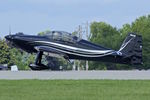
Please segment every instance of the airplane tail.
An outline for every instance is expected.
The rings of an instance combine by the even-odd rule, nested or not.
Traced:
[[[119,50],[121,53],[125,55],[125,57],[130,58],[132,58],[130,60],[132,65],[143,64],[142,59],[142,36],[140,35],[138,35],[134,33],[129,33],[128,35],[122,44]]]

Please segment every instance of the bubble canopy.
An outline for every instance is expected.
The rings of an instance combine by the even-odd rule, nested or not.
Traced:
[[[74,43],[80,40],[77,36],[75,36],[70,33],[62,31],[52,31],[48,32],[44,35],[51,39],[59,41],[70,42]]]

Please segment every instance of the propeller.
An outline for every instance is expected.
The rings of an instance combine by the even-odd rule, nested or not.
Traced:
[[[11,28],[9,24],[9,33],[8,34],[10,35],[5,36],[5,39],[8,46],[9,44],[10,48],[12,46],[11,39],[12,39],[11,32]]]
[[[9,24],[9,35],[11,35],[11,26]]]

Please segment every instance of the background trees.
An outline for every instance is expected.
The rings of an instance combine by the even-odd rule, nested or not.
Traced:
[[[138,33],[136,34],[141,34],[142,35],[143,43],[143,63],[144,61],[143,68],[145,69],[149,69],[150,67],[150,15],[146,16],[143,16],[135,20],[131,25],[131,27],[132,31]]]
[[[5,64],[12,65],[14,62],[12,51],[11,53],[10,50],[6,43],[4,39],[0,39],[0,64]]]
[[[94,43],[99,44],[105,47],[114,49],[115,50],[119,49],[120,41],[121,40],[120,36],[120,32],[114,27],[113,27],[110,25],[104,22],[93,22],[90,27],[91,31],[91,35],[89,39],[90,41]],[[90,67],[88,68],[93,69],[116,69],[116,64],[111,63],[99,62],[91,61],[90,63]]]
[[[113,48],[113,49],[117,50],[119,49],[121,44],[129,32],[134,32],[138,34],[142,35],[143,41],[143,62],[144,62],[143,66],[140,67],[144,69],[149,69],[150,67],[150,48],[150,15],[147,16],[143,16],[138,18],[131,24],[124,24],[122,28],[121,29],[117,29],[108,24],[104,22],[93,22],[90,27],[91,29],[91,36],[89,40],[92,42],[99,44],[100,44],[109,48]],[[94,62],[90,62],[90,69],[130,69],[134,68],[132,66],[116,64],[108,63]]]

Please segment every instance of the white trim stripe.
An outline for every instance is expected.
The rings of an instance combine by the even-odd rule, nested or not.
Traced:
[[[66,45],[56,43],[45,41],[34,41],[40,43],[45,43],[53,45],[58,47],[58,46],[63,48],[70,49],[72,51],[83,53],[85,53],[85,52],[89,54],[103,54],[111,52],[113,52],[113,50],[90,50],[79,48]]]
[[[132,37],[129,41],[122,45],[120,49],[119,48],[119,52],[123,50],[131,41],[132,40],[134,39]]]
[[[111,52],[97,55],[92,55],[88,54],[90,55],[86,54],[81,54],[70,52],[63,50],[51,47],[43,46],[41,46],[41,48],[44,47],[51,49],[55,49],[55,50],[60,52],[74,55],[78,56],[87,57],[101,57],[112,54],[113,53],[115,52]],[[36,48],[38,47],[34,48],[39,51],[40,48]],[[44,52],[46,52],[45,50]]]

